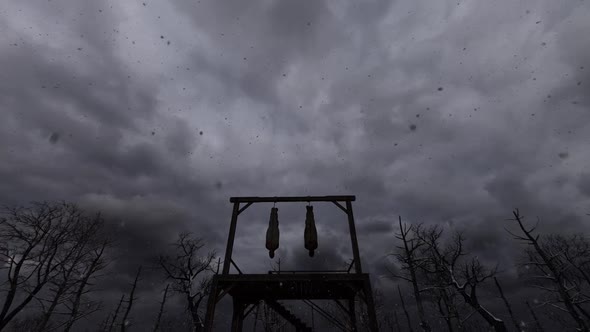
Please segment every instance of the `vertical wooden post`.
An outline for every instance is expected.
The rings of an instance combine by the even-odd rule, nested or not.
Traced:
[[[352,206],[351,201],[346,200],[346,206],[349,226],[352,245],[353,256],[354,260],[356,273],[362,273],[360,257],[356,232],[354,221]]]
[[[217,301],[217,297],[219,293],[218,286],[218,276],[217,274],[212,277],[212,282],[210,287],[211,287],[207,303],[207,309],[205,319],[205,327],[204,332],[212,332],[213,326],[214,315]]]
[[[364,290],[366,302],[369,321],[369,330],[372,332],[378,332],[378,326],[376,314],[375,309],[375,305],[371,286],[369,277],[367,274],[364,281]]]
[[[358,331],[357,326],[356,316],[355,307],[355,299],[354,297],[348,300],[349,313],[351,322],[351,327],[353,332],[357,332]]]
[[[224,265],[222,273],[223,275],[229,274],[230,264],[231,259],[232,255],[234,240],[236,229],[237,219],[239,211],[239,202],[234,203],[231,221],[227,244],[225,256]]]
[[[231,331],[234,332],[242,332],[243,327],[244,313],[244,309],[245,305],[241,299],[234,297],[233,300],[233,309],[232,322]]]

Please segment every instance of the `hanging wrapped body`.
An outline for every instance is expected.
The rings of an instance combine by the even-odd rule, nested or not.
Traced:
[[[266,235],[266,247],[269,251],[269,257],[274,259],[274,252],[278,249],[279,245],[279,233],[278,208],[274,207],[271,210],[269,225]]]
[[[315,220],[313,210],[313,206],[306,206],[307,212],[306,210],[306,215],[304,237],[305,247],[309,252],[309,256],[313,258],[315,249],[317,249],[318,245],[317,234],[317,230],[315,224]]]

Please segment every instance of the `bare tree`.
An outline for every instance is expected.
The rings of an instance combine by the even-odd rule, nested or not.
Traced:
[[[0,311],[0,330],[6,327],[9,322],[35,299],[44,309],[36,329],[45,328],[58,306],[65,305],[64,301],[79,283],[81,276],[80,272],[96,248],[103,219],[98,215],[90,217],[84,214],[76,205],[63,202],[59,203],[44,203],[33,203],[28,207],[10,207],[2,209],[0,219],[0,245],[1,269],[5,270],[6,282],[1,285],[1,291],[6,294],[5,299]],[[90,276],[99,269],[94,268]]]
[[[37,330],[41,332],[45,329],[56,309],[62,307],[61,313],[67,317],[64,321],[57,323],[54,329],[64,326],[64,332],[69,331],[77,320],[94,312],[100,308],[100,304],[87,300],[82,307],[83,297],[88,291],[87,287],[91,279],[107,265],[103,258],[105,250],[110,246],[110,241],[98,236],[102,226],[102,219],[94,219],[85,224],[79,225],[71,239],[73,245],[70,249],[73,254],[69,262],[65,262],[61,267],[57,278],[51,282],[52,288],[50,292],[52,295],[49,302],[49,306],[44,310],[43,319]]]
[[[486,308],[481,303],[477,290],[479,285],[496,275],[497,267],[488,269],[482,265],[476,257],[472,257],[471,259],[463,263],[461,258],[466,255],[463,246],[464,238],[461,232],[455,232],[448,244],[444,246],[440,243],[443,230],[436,226],[419,230],[418,235],[426,245],[424,253],[429,256],[429,264],[422,267],[424,271],[437,279],[435,287],[441,285],[450,287],[460,295],[467,304],[471,307],[491,326],[498,332],[503,332],[507,330],[503,320],[494,315]]]
[[[399,220],[399,233],[395,235],[397,239],[401,241],[402,245],[397,246],[397,251],[394,255],[402,265],[402,270],[404,273],[399,274],[389,271],[393,277],[407,281],[411,284],[418,311],[418,317],[420,321],[420,325],[423,331],[430,331],[431,329],[427,320],[426,320],[424,307],[422,299],[422,291],[419,285],[418,276],[419,270],[421,265],[428,261],[420,255],[420,249],[426,244],[416,234],[416,230],[421,226],[403,225],[400,215]]]
[[[170,285],[168,284],[167,284],[165,289],[158,313],[154,327],[153,331],[156,332],[158,331],[163,313],[164,312],[164,308],[167,297],[168,291]]]
[[[115,325],[119,312],[125,297],[125,295],[123,294],[120,299],[116,308],[113,314],[113,316],[109,325],[107,331],[110,332],[112,331]]]
[[[388,330],[392,332],[395,331],[400,331],[399,319],[398,318],[397,310],[394,307],[393,312],[393,317],[386,315],[384,317],[384,323],[388,328]]]
[[[519,325],[515,317],[511,306],[509,302],[505,296],[502,288],[499,282],[496,277],[492,278],[494,279],[495,284],[498,289],[500,296],[502,299],[508,311],[513,324],[515,327],[518,332],[520,329]]]
[[[69,310],[69,317],[64,328],[64,332],[69,332],[72,328],[76,321],[92,313],[101,309],[101,303],[90,300],[85,300],[84,296],[93,290],[88,288],[91,284],[91,280],[95,277],[97,272],[105,268],[106,264],[104,257],[105,249],[111,244],[107,240],[95,246],[86,258],[82,267],[79,271],[79,277],[76,283],[75,292],[70,296],[66,306]]]
[[[528,301],[525,301],[525,303],[534,320],[537,331],[542,332],[544,331],[542,326],[533,308]]]
[[[400,327],[398,314],[396,309],[394,308],[393,312],[394,314],[394,321],[397,332],[398,331],[400,330]]]
[[[567,236],[558,234],[546,236],[543,245],[552,249],[549,250],[561,253],[559,257],[559,263],[564,269],[564,276],[571,280],[572,282],[585,287],[585,289],[579,291],[585,291],[581,295],[584,299],[588,299],[587,288],[590,284],[590,242],[587,237],[580,234],[575,234]]]
[[[460,332],[463,328],[456,302],[455,300],[456,294],[448,289],[450,288],[443,286],[431,292],[433,293],[432,300],[435,304],[436,308],[440,314],[440,318],[444,320],[446,325],[449,332],[454,332],[454,326],[453,321],[455,321],[458,329]]]
[[[413,332],[410,316],[405,305],[405,301],[404,301],[402,293],[400,288],[399,285],[397,287],[398,293],[402,306],[402,308],[404,312],[408,326],[408,330],[411,332]]]
[[[13,319],[10,323],[9,328],[8,326],[7,331],[13,331],[17,332],[24,331],[35,331],[40,323],[42,321],[43,317],[42,313],[36,313],[27,315],[25,314],[19,315]]]
[[[127,301],[127,307],[121,321],[120,328],[121,328],[121,332],[125,332],[128,325],[130,325],[128,318],[134,302],[136,300],[135,295],[135,293],[137,286],[142,267],[140,266],[138,269],[129,295],[129,299]]]
[[[523,235],[518,235],[507,230],[515,239],[523,242],[529,246],[526,252],[529,260],[525,264],[533,267],[533,271],[534,275],[529,278],[536,280],[534,287],[555,294],[558,301],[548,301],[544,303],[550,305],[559,310],[568,313],[575,323],[579,331],[588,331],[588,323],[581,317],[583,315],[588,317],[588,313],[582,308],[581,304],[587,302],[587,296],[581,291],[579,274],[577,279],[575,273],[577,269],[570,264],[567,264],[567,260],[575,261],[575,259],[570,251],[568,258],[564,255],[565,250],[563,241],[555,241],[555,237],[551,238],[541,239],[539,235],[534,235],[537,226],[528,229],[524,224],[524,217],[520,215],[519,210],[515,208],[513,215],[519,229]],[[586,266],[580,265],[578,267],[583,271]],[[584,277],[582,273],[582,281]],[[559,305],[563,303],[563,307]]]
[[[377,324],[378,330],[384,329],[386,324],[388,324],[387,320],[391,314],[385,304],[385,296],[379,288],[375,288],[372,290],[373,296],[373,306],[375,311],[375,315],[377,319]],[[356,296],[353,301],[355,305],[354,313],[355,315],[355,322],[358,322],[357,328],[362,331],[371,331],[371,321],[369,312],[369,308],[363,297],[364,296]],[[340,317],[333,315],[336,318],[351,330],[353,325],[350,318],[350,309],[346,310],[344,305],[338,305],[339,312],[341,313]],[[338,301],[334,301],[335,304]]]
[[[191,233],[181,233],[174,245],[175,256],[159,256],[159,264],[165,273],[167,279],[172,281],[172,288],[174,292],[181,294],[185,297],[188,311],[190,313],[195,331],[201,331],[204,327],[200,310],[200,306],[204,298],[209,295],[211,281],[211,277],[204,277],[203,273],[207,271],[212,271],[212,267],[211,263],[215,257],[215,252],[208,252],[205,257],[199,257],[200,251],[205,245],[201,238],[193,238]]]

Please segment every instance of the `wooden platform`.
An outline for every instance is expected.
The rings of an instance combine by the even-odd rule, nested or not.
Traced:
[[[233,297],[248,302],[268,299],[279,300],[288,300],[303,299],[318,300],[327,299],[331,300],[336,299],[346,300],[354,297],[369,281],[369,275],[352,273],[300,273],[282,274],[253,274],[231,275],[216,275],[217,286]]]

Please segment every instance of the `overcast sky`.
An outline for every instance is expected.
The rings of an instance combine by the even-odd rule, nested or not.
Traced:
[[[125,255],[114,265],[120,284],[112,286],[113,295],[129,282],[138,264],[144,263],[183,230],[194,231],[223,255],[231,212],[229,196],[325,195],[356,194],[355,213],[364,268],[372,274],[374,287],[394,287],[379,276],[385,273],[385,255],[393,246],[393,228],[399,214],[409,222],[438,223],[469,232],[473,250],[485,260],[501,259],[510,271],[511,243],[503,229],[515,206],[531,218],[541,216],[544,230],[586,231],[590,209],[590,37],[590,5],[585,0],[417,1],[310,1],[130,0],[120,1],[60,0],[39,1],[3,0],[0,7],[0,201],[5,204],[64,199],[104,212],[122,239]],[[332,204],[315,204],[319,241],[318,255],[311,260],[303,248],[304,204],[278,204],[282,244],[277,253],[286,267],[338,267],[352,257],[344,214]],[[241,215],[236,242],[236,262],[244,271],[265,273],[271,261],[263,245],[271,204],[258,204]]]

